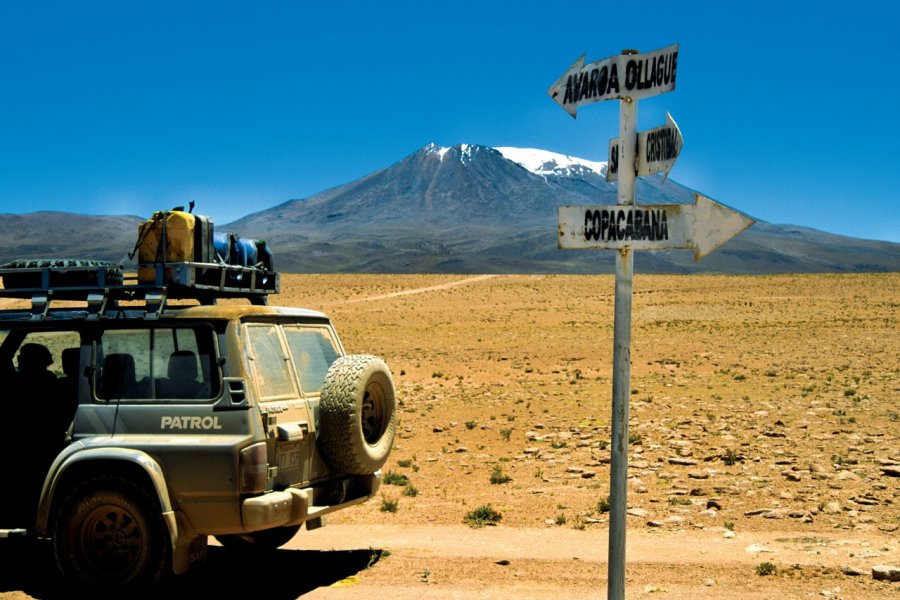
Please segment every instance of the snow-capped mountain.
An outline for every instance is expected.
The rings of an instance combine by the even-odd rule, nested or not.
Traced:
[[[245,237],[264,238],[274,250],[277,268],[289,272],[581,273],[613,272],[613,252],[558,250],[557,245],[557,207],[564,204],[616,204],[616,186],[605,181],[606,164],[541,150],[464,144],[444,148],[431,143],[389,167],[303,200],[292,200],[227,224],[216,224],[217,231],[234,231]],[[859,240],[798,227],[758,223],[697,264],[689,251],[636,253],[635,271],[665,273],[690,272],[761,273],[801,272],[900,271],[900,244]],[[79,220],[37,213],[7,220],[16,223],[0,233],[0,260],[22,259],[25,240],[54,240],[34,255],[84,256],[80,249],[91,247],[93,257],[118,260],[132,245],[139,218],[119,219],[77,216]],[[656,176],[639,178],[636,184],[637,204],[693,203],[694,192],[672,180]],[[96,228],[83,220],[96,220]]]
[[[564,251],[557,249],[557,207],[563,204],[616,204],[616,186],[605,181],[606,164],[542,150],[462,144],[450,147],[429,144],[399,162],[356,181],[303,200],[293,200],[263,212],[252,214],[228,226],[241,234],[265,238],[279,248],[279,262],[289,270],[304,272],[427,272],[494,273],[549,272],[576,273],[613,271],[613,253],[590,251]],[[636,270],[647,272],[733,272],[750,273],[900,270],[900,245],[851,239],[800,228],[758,223],[697,264],[689,252],[641,252],[636,257]],[[656,176],[636,181],[637,204],[694,202],[694,192],[672,180]]]

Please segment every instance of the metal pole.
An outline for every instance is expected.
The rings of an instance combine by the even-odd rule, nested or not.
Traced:
[[[632,312],[633,250],[625,248],[616,253],[616,267],[612,404],[612,433],[611,456],[608,600],[624,600],[625,590],[626,510],[630,377],[630,353]],[[619,162],[617,192],[617,205],[634,205],[635,169],[637,130],[637,101],[630,98],[622,98],[620,104]],[[622,54],[632,54],[637,52],[625,50]]]

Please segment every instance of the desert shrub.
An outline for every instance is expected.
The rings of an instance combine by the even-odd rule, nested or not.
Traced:
[[[742,460],[743,457],[737,452],[732,449],[726,449],[722,456],[722,460],[724,464],[729,466],[733,465]]]
[[[499,465],[495,465],[490,476],[490,483],[495,485],[508,483],[511,479],[511,477],[504,473],[502,467]]]
[[[610,508],[609,498],[608,496],[605,498],[601,498],[598,502],[596,508],[597,512],[602,514],[609,512]]]
[[[493,509],[490,504],[485,504],[475,509],[466,514],[463,521],[470,526],[476,528],[487,526],[494,526],[502,519],[502,515]]]
[[[668,499],[668,505],[691,505],[692,501],[688,498],[677,496],[673,496]]]
[[[383,483],[389,485],[406,486],[409,482],[408,477],[404,474],[387,471],[384,475],[383,479]]]

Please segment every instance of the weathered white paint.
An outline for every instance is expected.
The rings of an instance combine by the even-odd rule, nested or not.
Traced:
[[[667,112],[665,125],[638,133],[637,144],[637,176],[646,176],[662,172],[665,180],[674,165],[683,147],[683,137],[680,130],[671,115]],[[617,181],[618,169],[616,169],[619,138],[615,138],[609,141],[609,167],[606,172],[606,178],[608,182]]]
[[[621,206],[559,206],[558,211],[558,225],[559,247],[563,249],[605,249],[660,250],[693,249],[695,261],[701,259],[754,223],[754,219],[697,193],[694,204],[676,204]],[[631,223],[631,235],[627,235],[629,219]],[[646,226],[648,214],[652,220]],[[605,221],[604,216],[614,222]]]
[[[584,54],[570,66],[548,91],[552,99],[574,118],[578,107],[599,101],[629,98],[635,100],[656,95],[674,90],[677,70],[678,44],[644,54],[624,53],[584,65]]]

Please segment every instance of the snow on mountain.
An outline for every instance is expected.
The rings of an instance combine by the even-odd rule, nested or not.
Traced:
[[[471,161],[474,157],[483,147],[480,146],[462,143],[458,145],[460,162],[464,164]],[[440,147],[433,143],[429,143],[424,149],[427,155],[435,155],[443,162],[445,155],[452,149],[449,147]]]
[[[538,149],[506,147],[497,147],[495,149],[505,158],[520,165],[530,172],[540,176],[550,175],[567,177],[583,175],[588,172],[605,177],[607,162],[598,162]]]

